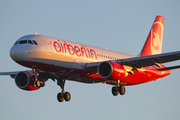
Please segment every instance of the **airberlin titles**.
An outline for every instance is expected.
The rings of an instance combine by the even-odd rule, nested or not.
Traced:
[[[63,54],[69,53],[71,55],[76,55],[78,57],[84,57],[93,59],[97,59],[97,57],[96,53],[93,49],[89,49],[84,45],[78,46],[74,46],[70,44],[65,41],[60,42],[60,40],[56,41],[55,40],[53,45],[56,51],[56,52],[61,53],[65,53]]]

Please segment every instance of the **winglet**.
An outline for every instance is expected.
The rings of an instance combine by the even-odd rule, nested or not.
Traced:
[[[154,22],[154,24],[153,24],[147,39],[143,48],[140,54],[140,56],[146,56],[151,55],[160,54],[162,50],[163,32],[164,24],[164,17],[160,16],[157,16]]]

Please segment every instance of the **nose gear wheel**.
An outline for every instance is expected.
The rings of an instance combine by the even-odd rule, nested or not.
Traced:
[[[33,83],[32,82],[33,87],[44,87],[45,85],[44,81],[42,81],[38,79],[39,77],[39,71],[40,73],[41,69],[32,69],[32,71],[35,75],[35,79]]]

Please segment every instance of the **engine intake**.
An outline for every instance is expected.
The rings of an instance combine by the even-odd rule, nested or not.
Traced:
[[[123,78],[128,76],[128,74],[123,66],[117,63],[109,61],[110,62],[102,62],[98,67],[98,72],[101,77],[105,79],[114,80],[119,80]]]
[[[26,72],[21,72],[17,74],[15,78],[15,82],[18,87],[19,88],[25,90],[31,91],[39,89],[39,87],[33,87],[33,85],[32,85],[35,79],[35,75],[32,73],[28,71],[24,71]]]

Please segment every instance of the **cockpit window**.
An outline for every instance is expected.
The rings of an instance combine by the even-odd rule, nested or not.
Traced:
[[[17,45],[19,42],[20,41],[16,41],[14,45]]]
[[[28,44],[32,44],[34,43],[30,40],[28,40]]]
[[[32,40],[35,45],[38,45],[36,41],[34,40]]]
[[[27,40],[22,40],[18,43],[21,44],[26,44],[27,42]]]
[[[26,43],[34,45],[38,45],[38,43],[34,40],[19,40],[21,41],[16,41],[14,45],[21,44],[28,44]]]

